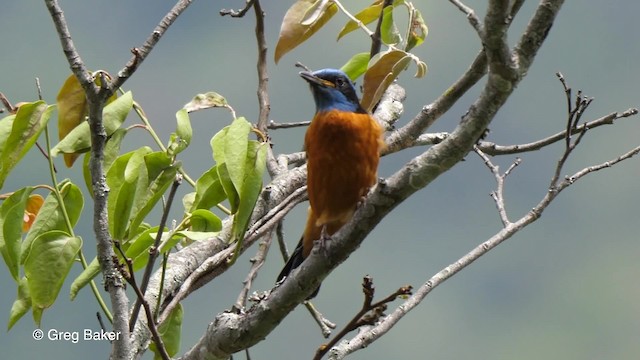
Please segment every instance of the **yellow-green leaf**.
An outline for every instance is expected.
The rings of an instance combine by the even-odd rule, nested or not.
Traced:
[[[226,195],[217,171],[217,165],[216,165],[203,174],[196,182],[196,191],[193,199],[188,209],[192,212],[198,209],[209,209],[226,199]]]
[[[171,312],[165,321],[158,327],[158,331],[162,339],[162,341],[169,356],[172,357],[176,355],[180,349],[181,337],[181,329],[183,318],[183,308],[180,302]],[[154,360],[162,359],[156,347],[155,343],[151,343],[149,347],[155,354]]]
[[[46,198],[36,217],[34,222],[22,243],[21,258],[20,263],[24,264],[32,243],[38,236],[46,232],[53,230],[69,231],[57,198],[54,193],[50,193]],[[72,226],[75,226],[81,214],[84,204],[84,200],[81,190],[74,184],[67,180],[63,180],[59,185],[65,208]]]
[[[0,189],[10,172],[18,163],[36,141],[42,131],[47,124],[54,106],[48,105],[43,101],[38,101],[31,103],[27,103],[20,106],[12,123],[11,131],[6,140],[0,158]]]
[[[10,313],[8,325],[8,330],[10,330],[15,323],[30,309],[32,305],[31,298],[29,292],[27,280],[25,277],[22,277],[18,284],[17,296],[11,308]]]
[[[382,8],[384,1],[382,0],[376,0],[370,5],[353,16],[366,25],[370,23],[379,19]],[[359,28],[359,26],[354,20],[349,20],[341,30],[338,36],[338,40],[347,34]],[[392,8],[405,3],[405,0],[395,0],[392,5]]]
[[[233,220],[232,229],[232,241],[237,241],[236,250],[231,262],[236,260],[240,252],[246,230],[249,224],[253,210],[259,195],[262,189],[263,174],[266,166],[266,159],[268,144],[253,140],[248,143],[244,179],[239,195],[240,201],[238,210]]]
[[[74,300],[78,292],[100,273],[100,266],[97,257],[94,258],[75,280],[72,282],[70,289],[70,300]]]
[[[19,280],[19,268],[21,252],[21,246],[22,224],[25,209],[29,196],[34,189],[31,187],[25,187],[15,192],[1,203],[0,208],[0,252],[8,268],[10,273],[17,283]]]
[[[383,9],[383,15],[380,30],[381,38],[382,42],[388,45],[393,45],[399,43],[401,39],[399,32],[395,24],[393,16],[393,6],[389,6]]]
[[[305,41],[314,34],[324,25],[330,20],[337,11],[337,6],[330,1],[322,0],[298,0],[290,7],[284,17],[274,55],[275,62],[278,63],[281,57]]]
[[[71,267],[82,244],[82,240],[78,237],[73,237],[66,233],[61,231],[52,231],[43,234],[34,240],[24,266],[29,291],[31,295],[34,317],[38,326],[40,325],[40,320],[43,310],[51,306],[54,302]]]
[[[369,60],[369,52],[363,52],[354,55],[346,64],[342,66],[340,70],[341,70],[353,81],[359,77],[366,72]]]

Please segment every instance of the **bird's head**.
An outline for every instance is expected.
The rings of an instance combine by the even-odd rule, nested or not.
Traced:
[[[300,76],[309,83],[313,94],[317,112],[336,110],[351,112],[362,113],[366,112],[361,106],[355,90],[354,85],[345,73],[336,69],[323,69],[312,72],[306,71],[300,72]]]

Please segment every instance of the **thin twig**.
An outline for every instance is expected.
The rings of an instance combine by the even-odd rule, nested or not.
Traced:
[[[267,128],[270,129],[282,129],[300,127],[305,127],[309,125],[310,125],[311,121],[294,122],[282,123],[278,123],[272,120],[268,122]]]
[[[100,311],[96,312],[96,317],[101,329],[105,332],[108,331],[106,328],[104,323],[102,317],[101,313],[99,312]]]
[[[322,314],[315,306],[311,301],[307,300],[303,303],[309,312],[312,317],[320,328],[323,337],[327,338],[331,335],[332,329],[336,329],[336,324],[331,321]]]
[[[371,46],[370,50],[369,59],[371,59],[380,52],[382,43],[381,36],[381,28],[385,9],[389,6],[393,6],[393,0],[384,0],[382,4],[382,8],[377,22],[375,31],[371,36],[370,34],[371,40]]]
[[[309,312],[312,317],[320,328],[322,334],[324,338],[328,338],[331,334],[332,329],[336,329],[336,324],[331,321],[324,316],[315,306],[312,302],[307,300],[303,303]],[[287,249],[286,242],[284,241],[283,228],[283,224],[281,220],[276,227],[276,235],[278,242],[280,251],[285,264],[288,260],[290,255]]]
[[[252,286],[253,281],[257,276],[258,272],[264,263],[273,238],[272,236],[265,236],[264,241],[261,242],[258,248],[256,255],[250,259],[251,267],[243,283],[243,288],[240,293],[236,301],[234,306],[237,311],[244,309],[249,292]]]
[[[140,290],[142,297],[138,296],[131,313],[131,318],[129,324],[130,331],[133,331],[136,323],[140,307],[142,302],[145,302],[144,297],[153,269],[155,261],[160,250],[160,244],[162,237],[163,231],[166,225],[170,210],[172,204],[176,193],[179,186],[182,182],[182,176],[178,174],[171,186],[167,200],[167,203],[164,209],[153,246],[149,250],[149,257],[142,280]]]
[[[449,0],[449,2],[456,6],[459,10],[465,14],[468,20],[471,25],[476,31],[481,38],[483,37],[483,29],[482,24],[480,20],[475,13],[475,11],[470,7],[458,0]]]
[[[3,106],[10,112],[8,113],[14,114],[16,111],[17,110],[10,102],[2,92],[0,92],[0,102],[2,102]]]
[[[162,340],[158,332],[157,325],[154,320],[154,317],[148,303],[144,298],[144,294],[138,286],[135,277],[133,265],[133,261],[127,257],[121,246],[119,241],[114,241],[114,245],[124,260],[128,269],[120,268],[120,271],[124,279],[130,284],[137,296],[141,301],[143,307],[147,318],[148,327],[151,332],[155,344],[163,360],[170,360],[171,357],[169,356]],[[117,261],[116,257],[113,261]]]
[[[331,0],[340,10],[342,12],[351,20],[355,22],[369,37],[372,37],[374,34],[364,23],[356,18],[348,11],[344,7],[338,0]]]
[[[162,302],[163,298],[162,296],[164,285],[166,274],[166,270],[169,256],[169,252],[167,252],[163,254],[163,260],[162,264],[160,282],[157,299],[155,311],[154,315],[154,319],[156,322],[159,314],[159,312],[160,306]]]
[[[267,50],[264,25],[264,14],[259,0],[251,0],[247,3],[252,3],[255,11],[256,20],[255,33],[257,42],[258,54],[257,66],[258,80],[258,84],[257,93],[259,108],[258,124],[257,129],[266,134],[270,110],[270,103],[268,91],[268,84],[269,78],[267,70]]]
[[[509,224],[493,236],[476,247],[456,261],[435,274],[410,297],[395,309],[392,313],[385,317],[381,321],[365,331],[361,332],[347,342],[343,342],[344,346],[340,345],[340,349],[334,348],[330,359],[342,359],[347,355],[370,344],[390,330],[398,321],[419,304],[430,292],[497,246],[530,224],[539,219],[542,213],[557,196],[562,191],[586,175],[602,169],[611,167],[640,153],[640,145],[614,159],[585,168],[566,178],[557,185],[555,191],[547,191],[542,199],[535,207],[519,220]]]
[[[480,141],[477,145],[480,150],[486,154],[491,156],[516,154],[540,150],[545,147],[561,140],[565,140],[567,132],[565,130],[536,141],[530,143],[510,145],[500,145],[493,142],[485,141]],[[614,112],[606,115],[595,120],[578,125],[571,130],[571,135],[579,133],[605,125],[612,125],[616,120],[633,116],[639,113],[637,108],[631,108],[623,112]],[[420,135],[410,146],[417,146],[434,145],[440,143],[446,139],[450,134],[446,132],[430,133]]]
[[[504,183],[507,176],[521,163],[521,159],[517,158],[507,170],[502,175],[499,170],[499,166],[493,164],[490,158],[476,146],[474,146],[474,150],[482,159],[491,172],[493,174],[497,184],[497,189],[490,194],[496,205],[503,226],[508,226],[511,222],[508,217],[505,205],[504,192]]]
[[[142,47],[132,49],[133,56],[119,72],[117,77],[112,84],[112,91],[114,91],[121,87],[130,76],[137,70],[141,63],[145,60],[168,29],[187,8],[193,0],[179,0],[173,7],[160,21],[142,46]]]
[[[313,360],[319,360],[336,344],[350,332],[364,325],[372,325],[380,319],[384,314],[387,304],[397,299],[398,297],[411,295],[412,290],[412,286],[404,286],[400,288],[380,301],[373,303],[373,299],[375,294],[375,288],[373,285],[373,279],[368,275],[363,278],[362,288],[364,296],[364,301],[362,307],[340,332],[326,344],[321,345],[317,350]]]
[[[229,9],[221,9],[218,13],[222,16],[224,16],[228,15],[235,18],[239,18],[243,17],[254,4],[256,0],[247,0],[245,6],[242,8],[237,10]]]
[[[36,76],[35,81],[38,97],[38,99],[42,101],[43,100],[41,84],[40,83],[40,79]],[[47,161],[49,161],[49,155],[45,149],[40,145],[38,141],[36,141],[35,145],[43,156],[44,156]],[[4,101],[7,101],[4,106],[11,106],[11,105],[5,97],[0,92],[0,98],[3,98]],[[53,172],[57,174],[57,168],[56,168],[54,163],[50,162],[53,167]]]

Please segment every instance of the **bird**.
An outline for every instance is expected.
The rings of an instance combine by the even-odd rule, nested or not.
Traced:
[[[351,219],[360,201],[377,181],[377,171],[381,151],[384,146],[383,129],[373,117],[361,106],[353,83],[343,71],[335,69],[322,69],[315,71],[302,71],[298,74],[309,84],[316,108],[315,114],[305,134],[304,144],[307,160],[307,190],[309,201],[309,207],[305,229],[297,246],[278,276],[276,284],[279,284],[308,257],[316,241],[322,242],[335,233]],[[307,299],[315,297],[319,290],[319,286]]]

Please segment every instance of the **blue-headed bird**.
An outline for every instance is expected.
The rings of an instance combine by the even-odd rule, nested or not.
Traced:
[[[351,219],[360,200],[377,181],[377,169],[381,150],[384,145],[382,128],[377,122],[360,104],[353,84],[344,72],[334,69],[324,69],[313,72],[303,71],[299,75],[309,83],[316,107],[316,113],[305,135],[305,146],[307,161],[307,189],[310,205],[305,230],[299,243],[279,275],[278,282],[282,281],[293,269],[297,268],[310,253],[315,241],[335,233]],[[319,288],[308,297],[316,297]]]

